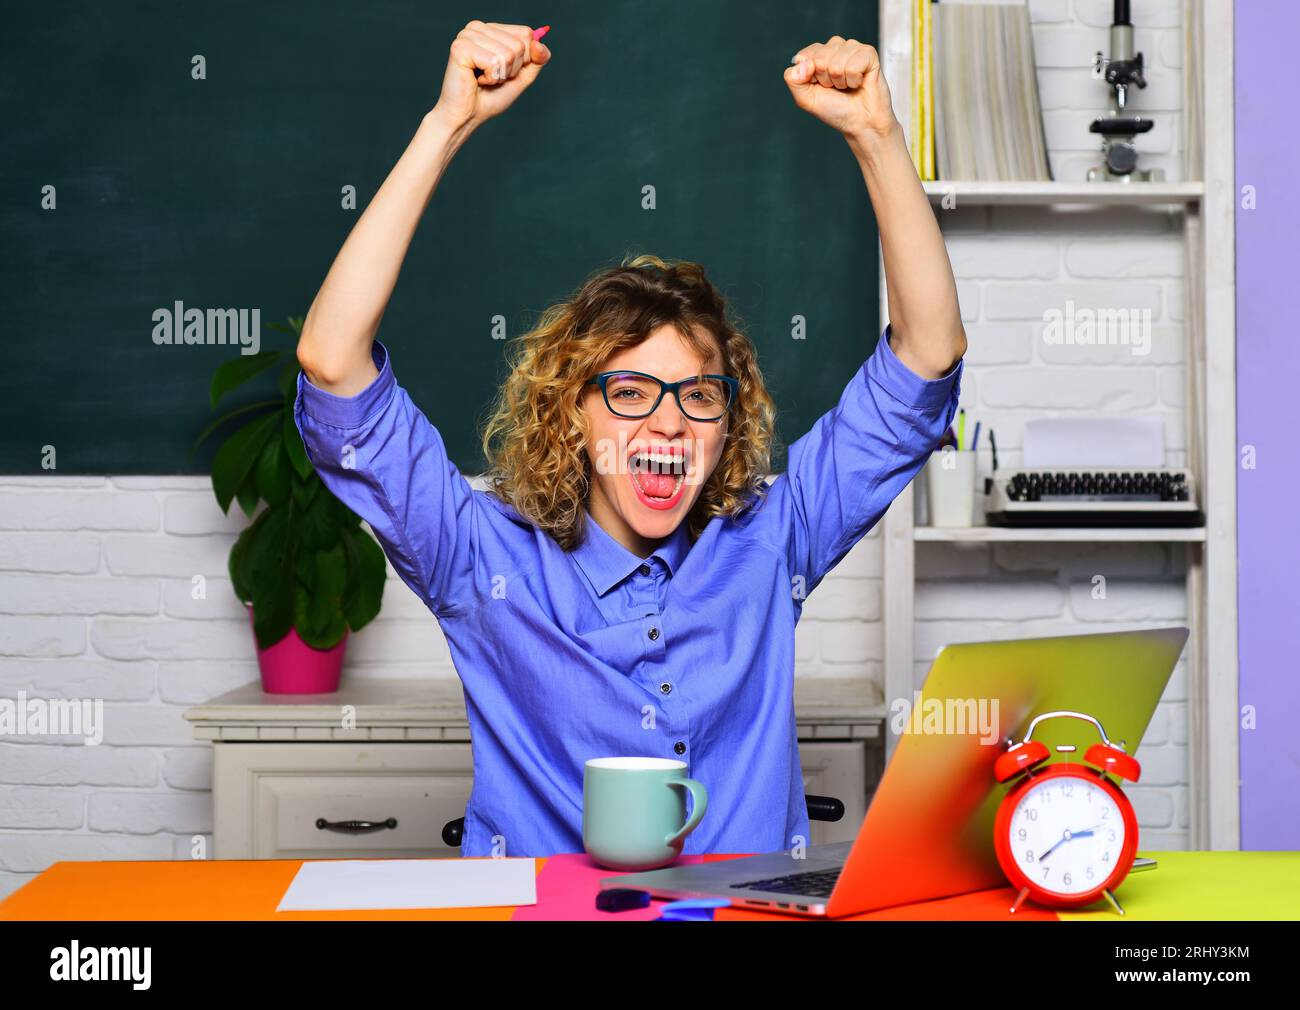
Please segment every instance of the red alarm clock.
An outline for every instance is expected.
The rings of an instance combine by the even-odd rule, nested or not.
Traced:
[[[1110,742],[1098,720],[1077,712],[1058,711],[1041,714],[1031,721],[1023,741],[1013,744],[997,759],[993,771],[998,782],[1013,782],[998,811],[994,828],[995,853],[1005,876],[1020,891],[1010,911],[1014,914],[1027,897],[1046,907],[1076,908],[1105,897],[1120,915],[1125,913],[1113,894],[1133,865],[1138,841],[1138,823],[1127,797],[1108,775],[1136,782],[1141,772],[1137,761],[1119,744]],[[1063,762],[1044,767],[1051,754],[1044,742],[1031,740],[1036,727],[1045,720],[1063,717],[1086,721],[1095,727],[1103,742],[1091,744],[1084,756],[1085,764]],[[1058,752],[1073,753],[1074,745],[1060,745]]]

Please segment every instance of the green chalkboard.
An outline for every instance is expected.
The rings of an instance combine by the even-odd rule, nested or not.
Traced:
[[[343,239],[435,100],[451,39],[468,20],[551,24],[552,63],[514,108],[476,133],[445,174],[417,233],[379,334],[391,350],[397,377],[442,432],[453,458],[467,473],[483,468],[476,430],[504,373],[505,342],[492,338],[492,319],[503,316],[513,337],[597,268],[642,251],[704,263],[752,337],[779,410],[779,438],[790,443],[833,403],[878,338],[877,232],[860,172],[841,136],[795,107],[780,74],[798,47],[836,35],[874,41],[878,14],[873,0],[618,3],[552,0],[546,4],[228,0],[215,3],[153,2],[12,4],[0,37],[0,300],[5,366],[0,371],[0,473],[41,473],[44,446],[56,449],[57,473],[205,473],[214,445],[189,458],[190,443],[211,417],[206,394],[212,373],[238,346],[155,344],[155,312],[174,307],[260,310],[262,348],[288,345],[266,323],[305,313]],[[343,208],[345,186],[356,187],[358,210]],[[806,318],[806,338],[791,339],[794,316]],[[655,187],[655,209],[642,207],[645,186]],[[203,56],[205,78],[193,77],[194,56]]]

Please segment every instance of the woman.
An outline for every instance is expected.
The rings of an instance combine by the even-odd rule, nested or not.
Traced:
[[[684,851],[774,852],[808,840],[793,702],[794,631],[805,597],[871,527],[932,451],[955,412],[965,338],[946,249],[906,149],[873,48],[838,36],[801,50],[783,74],[797,105],[842,132],[862,170],[880,228],[892,323],[833,408],[790,448],[788,472],[765,484],[774,412],[749,340],[729,323],[722,298],[695,264],[668,265],[649,255],[595,275],[524,336],[484,438],[492,491],[474,491],[448,458],[439,433],[396,383],[388,350],[374,338],[417,222],[450,159],[479,125],[507,109],[552,57],[526,26],[470,22],[453,42],[439,100],[347,239],[307,315],[297,355],[303,368],[295,414],[312,460],[329,489],[370,524],[400,576],[439,619],[463,684],[474,752],[475,786],[465,813],[464,855],[581,852],[583,762],[612,754],[680,758],[710,791],[709,811]]]

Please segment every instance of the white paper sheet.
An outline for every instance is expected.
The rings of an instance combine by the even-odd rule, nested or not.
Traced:
[[[535,860],[531,858],[477,858],[465,859],[323,860],[304,862],[279,903],[277,911],[488,907],[536,904]]]
[[[1024,430],[1023,469],[1090,466],[1108,468],[1155,469],[1165,464],[1163,423],[1159,417],[1132,416],[1091,418],[1041,418],[1026,422]]]

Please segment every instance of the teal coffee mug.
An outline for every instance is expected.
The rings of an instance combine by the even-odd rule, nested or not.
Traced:
[[[680,854],[686,837],[699,825],[707,809],[707,791],[701,783],[686,776],[686,762],[669,759],[649,757],[608,757],[587,760],[584,770],[583,837],[585,850],[599,865],[614,870],[637,871],[661,868],[673,862]],[[692,808],[688,819],[686,809],[686,792],[692,796]]]

